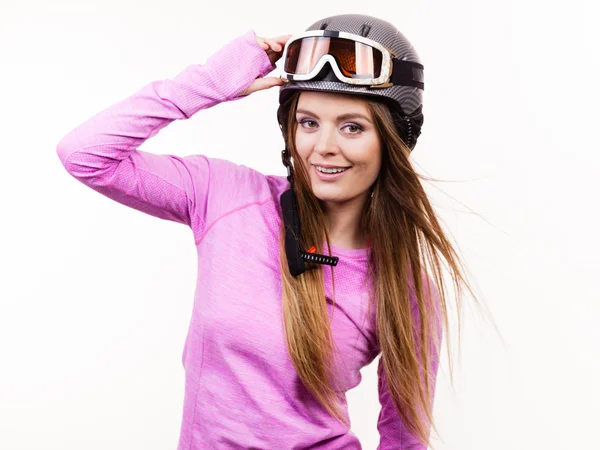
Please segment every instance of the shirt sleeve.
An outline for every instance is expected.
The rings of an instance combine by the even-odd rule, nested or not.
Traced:
[[[383,359],[379,358],[377,371],[378,375],[378,393],[381,406],[380,413],[378,419],[377,426],[380,436],[380,442],[376,450],[425,450],[428,448],[409,432],[409,431],[395,407],[389,389],[388,381],[384,369]],[[439,338],[438,347],[441,343],[442,335],[441,322],[439,314],[439,294],[435,286],[428,277],[424,277],[427,282],[424,287],[425,291],[425,295],[427,295],[427,283],[429,286],[429,290],[437,310],[436,320],[437,333]],[[430,379],[432,383],[432,395],[435,391],[435,386],[439,363],[439,356],[436,351],[435,340],[435,336],[432,336],[430,342],[430,349],[432,357],[431,366]],[[417,323],[417,330],[421,327],[416,299],[412,297],[412,313]]]
[[[188,225],[198,234],[205,225],[207,202],[212,170],[216,167],[225,172],[234,167],[233,163],[197,155],[182,157],[169,154],[158,155],[138,150],[140,145],[176,119],[186,120],[200,110],[212,107],[220,102],[240,99],[239,94],[257,78],[265,75],[274,69],[265,51],[256,43],[255,34],[252,30],[230,42],[209,58],[204,65],[196,64],[189,66],[174,78],[150,83],[136,93],[90,118],[62,138],[57,147],[58,155],[67,172],[84,184],[109,198],[150,215]]]

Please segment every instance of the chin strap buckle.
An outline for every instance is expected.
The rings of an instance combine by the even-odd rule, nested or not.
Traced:
[[[334,256],[330,256],[313,253],[302,252],[302,259],[307,262],[332,266],[336,266],[340,258]]]
[[[305,252],[302,252],[302,259],[307,262],[310,262],[318,264],[323,264],[332,266],[336,266],[339,259],[338,257],[331,257],[326,255],[316,254],[316,248],[313,246]]]

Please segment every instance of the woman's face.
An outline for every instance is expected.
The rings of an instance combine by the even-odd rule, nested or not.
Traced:
[[[377,178],[381,165],[381,144],[379,135],[374,125],[373,120],[364,100],[359,97],[325,92],[304,91],[300,94],[296,114],[297,128],[295,136],[295,144],[298,154],[308,171],[314,194],[328,206],[332,207],[356,203],[357,207],[361,207],[370,195],[368,191]],[[328,173],[334,168],[344,168],[344,172]]]

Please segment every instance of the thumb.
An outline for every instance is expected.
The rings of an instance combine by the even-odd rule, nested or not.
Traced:
[[[284,82],[282,78],[276,77],[264,77],[255,79],[249,87],[238,95],[239,96],[249,95],[254,92],[262,90],[271,88],[275,86],[281,86]]]
[[[283,79],[282,79],[278,77],[265,77],[257,80],[255,81],[259,81],[257,90],[261,90],[283,85],[284,83]]]

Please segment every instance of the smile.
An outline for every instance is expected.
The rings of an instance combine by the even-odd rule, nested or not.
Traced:
[[[314,166],[319,172],[331,174],[336,173],[342,172],[348,169],[346,166],[346,168],[342,167],[338,168],[326,168],[319,166]]]
[[[325,181],[335,181],[341,177],[351,169],[351,167],[345,168],[325,168],[318,166],[313,166],[314,171],[316,175],[320,180]]]

